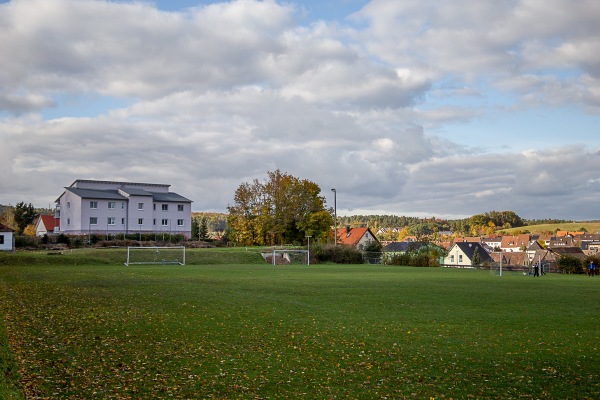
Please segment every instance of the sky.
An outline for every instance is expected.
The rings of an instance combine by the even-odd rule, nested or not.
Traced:
[[[600,1],[573,0],[419,0],[222,1],[178,0],[136,1],[118,0],[0,0],[0,172],[0,204],[32,203],[36,207],[52,207],[63,190],[77,179],[86,179],[171,184],[171,190],[193,200],[193,211],[226,212],[240,184],[266,180],[267,172],[277,170],[318,183],[329,208],[334,205],[332,188],[336,188],[337,215],[384,214],[458,219],[490,211],[513,211],[523,218],[600,219],[600,16]]]

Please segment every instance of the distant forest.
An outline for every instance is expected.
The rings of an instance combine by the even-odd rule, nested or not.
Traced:
[[[451,232],[456,235],[472,236],[496,234],[498,230],[514,228],[530,225],[567,223],[576,221],[557,219],[523,219],[512,211],[491,211],[483,214],[474,215],[468,218],[451,220],[433,217],[429,218],[424,218],[390,215],[365,215],[337,216],[337,223],[339,228],[352,227],[369,227],[382,240],[401,240],[407,236],[427,237],[444,236]],[[226,230],[227,213],[215,213],[193,212],[193,218],[199,218],[206,217],[209,232],[223,234]]]

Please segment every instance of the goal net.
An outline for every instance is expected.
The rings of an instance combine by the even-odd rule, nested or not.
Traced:
[[[185,265],[185,246],[163,247],[158,247],[154,246],[152,247],[127,247],[127,258],[125,264],[127,266],[135,264],[160,264],[164,265],[169,264]]]
[[[271,254],[271,261],[273,265],[286,265],[290,264],[305,265],[310,265],[310,255],[308,250],[290,250],[280,249],[278,250],[273,250]]]
[[[490,266],[490,274],[494,276],[520,275],[529,275],[530,273],[529,267],[518,265],[513,265],[502,263],[492,263]],[[530,274],[533,274],[532,269]]]

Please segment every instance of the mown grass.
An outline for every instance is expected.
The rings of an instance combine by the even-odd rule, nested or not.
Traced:
[[[548,275],[540,278],[517,276],[495,277],[484,271],[396,267],[319,265],[307,267],[248,264],[165,266],[122,266],[122,256],[118,264],[86,263],[24,264],[0,262],[0,302],[6,331],[27,395],[45,398],[269,398],[273,399],[386,398],[598,398],[600,394],[600,355],[597,344],[600,306],[599,281],[581,276]]]

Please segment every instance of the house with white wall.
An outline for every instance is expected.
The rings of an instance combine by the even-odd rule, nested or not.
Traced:
[[[375,235],[370,228],[361,227],[353,228],[349,227],[343,228],[337,228],[337,243],[341,245],[346,245],[361,249],[369,245],[370,243],[375,242],[379,243],[379,241]]]
[[[479,256],[479,263],[481,264],[493,262],[487,250],[480,243],[466,242],[459,242],[453,244],[443,261],[444,266],[462,267],[464,268],[473,266],[473,261],[476,252]]]
[[[60,233],[77,235],[94,233],[109,234],[156,233],[181,234],[191,237],[191,205],[192,201],[174,192],[169,191],[170,185],[163,184],[110,181],[86,180],[80,179],[69,185],[56,201],[56,211],[55,216],[59,221],[59,229]]]
[[[13,237],[14,232],[12,229],[0,224],[0,251],[10,251],[14,250],[14,241]]]
[[[36,236],[41,236],[54,234],[60,222],[52,215],[40,215],[37,220],[35,226]]]

